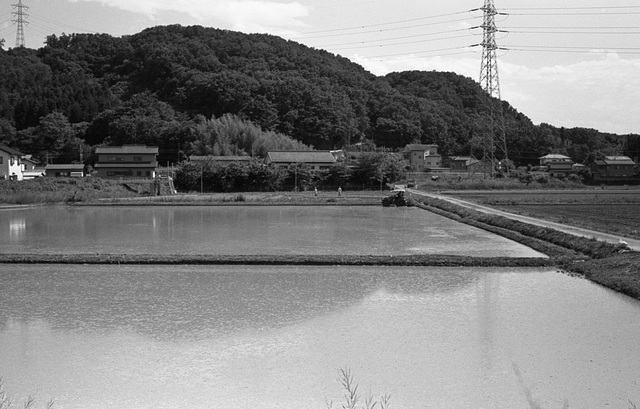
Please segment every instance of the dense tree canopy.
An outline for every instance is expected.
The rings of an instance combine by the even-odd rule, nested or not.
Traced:
[[[175,25],[150,28],[134,35],[119,38],[104,34],[76,34],[48,37],[44,47],[37,50],[18,48],[0,51],[0,141],[42,157],[65,160],[77,154],[71,147],[81,151],[102,144],[140,143],[159,146],[163,159],[174,162],[193,154],[242,154],[263,157],[268,149],[332,149],[366,141],[380,147],[399,149],[410,143],[436,143],[444,156],[477,153],[479,139],[486,130],[492,113],[502,112],[510,157],[519,165],[536,162],[538,157],[550,152],[565,153],[582,162],[599,155],[624,151],[635,136],[606,135],[592,129],[564,129],[545,124],[537,126],[507,103],[490,98],[474,80],[452,73],[412,71],[377,77],[344,58],[265,34],[249,34],[196,26],[186,27]]]

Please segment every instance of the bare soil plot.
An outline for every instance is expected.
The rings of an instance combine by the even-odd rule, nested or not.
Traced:
[[[544,191],[512,192],[508,191],[494,192],[457,192],[451,193],[457,197],[498,208],[510,212],[575,226],[606,232],[636,239],[640,238],[640,190],[585,190],[583,191]]]

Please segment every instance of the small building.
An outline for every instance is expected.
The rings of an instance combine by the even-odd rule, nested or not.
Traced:
[[[125,146],[103,147],[98,147],[95,152],[99,156],[94,168],[97,172],[97,176],[103,178],[155,178],[156,174],[157,164],[158,147],[150,147],[143,145],[123,145]]]
[[[14,149],[8,147],[4,145],[0,145],[0,180],[15,180],[19,181],[24,179],[23,173],[24,169],[24,165],[21,160],[24,154]]]
[[[486,170],[488,173],[490,170],[490,166],[485,166],[483,162],[473,157],[469,156],[457,156],[449,160],[450,168],[452,173],[472,173],[482,172]]]
[[[594,182],[595,181],[603,182],[610,181],[624,181],[636,179],[636,167],[637,165],[633,160],[626,156],[607,156],[603,159],[597,160],[589,164]]]
[[[190,156],[189,159],[191,162],[195,162],[205,164],[211,164],[226,165],[232,163],[249,163],[253,159],[249,156],[217,156],[207,155],[205,156]]]
[[[83,164],[47,164],[45,170],[45,177],[85,177],[85,168]]]
[[[286,167],[297,164],[304,164],[308,166],[313,170],[320,170],[329,169],[336,164],[336,157],[329,151],[269,151],[265,160],[266,163],[279,167]]]
[[[21,159],[22,164],[24,165],[23,169],[25,170],[23,171],[31,171],[35,170],[38,166],[39,162],[37,160],[33,159],[33,155],[24,155]]]
[[[410,170],[414,172],[423,172],[436,171],[442,169],[442,157],[438,153],[438,145],[410,144],[404,148],[404,156],[409,162]]]
[[[544,167],[551,177],[558,177],[560,178],[565,177],[569,174],[574,173],[574,161],[570,157],[559,154],[549,154],[538,158],[540,162],[540,166]]]

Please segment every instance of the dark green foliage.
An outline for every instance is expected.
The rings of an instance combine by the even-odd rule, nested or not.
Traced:
[[[36,51],[20,47],[0,52],[0,141],[13,145],[26,138],[25,147],[38,147],[42,153],[54,157],[54,146],[42,130],[42,120],[55,112],[64,116],[75,131],[73,136],[87,145],[141,143],[160,146],[161,162],[178,162],[182,157],[203,153],[244,154],[262,157],[268,149],[298,149],[303,146],[319,149],[332,149],[370,140],[379,147],[398,149],[409,143],[436,143],[444,156],[472,153],[478,149],[478,139],[487,131],[492,112],[503,112],[509,153],[516,166],[537,163],[537,158],[549,152],[564,153],[583,163],[597,156],[628,149],[628,155],[638,156],[637,137],[624,146],[620,137],[582,128],[566,129],[544,124],[537,126],[506,103],[488,97],[474,80],[451,73],[410,71],[377,78],[349,60],[270,35],[241,33],[196,26],[188,27],[174,25],[147,29],[135,35],[117,38],[104,34],[76,34],[47,37],[46,46]],[[230,117],[235,125],[258,130],[245,141],[236,134],[221,134],[215,127]]]
[[[223,166],[212,163],[182,162],[177,170],[175,184],[177,190],[190,192],[207,192],[274,191],[282,189],[286,176],[286,171],[266,165],[255,160],[248,163],[233,163]]]
[[[369,188],[379,188],[382,190],[383,185],[399,180],[404,180],[407,169],[407,162],[398,154],[391,154],[376,152],[363,152],[357,157],[357,161],[353,169],[352,182],[357,186],[363,186]]]

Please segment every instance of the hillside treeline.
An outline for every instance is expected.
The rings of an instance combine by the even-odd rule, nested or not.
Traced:
[[[45,46],[37,50],[18,48],[0,51],[0,142],[50,162],[91,161],[94,146],[133,143],[160,146],[160,161],[177,162],[189,155],[249,155],[260,157],[269,149],[335,149],[361,142],[393,150],[399,149],[410,143],[436,143],[443,155],[479,154],[479,138],[490,129],[491,113],[503,112],[509,155],[518,166],[535,162],[538,157],[550,152],[565,153],[581,163],[603,154],[638,152],[638,134],[624,137],[581,128],[566,129],[544,124],[537,126],[507,103],[490,98],[474,80],[452,73],[411,71],[377,77],[347,59],[274,36],[262,34],[249,34],[196,26],[184,27],[176,25],[151,28],[134,35],[119,38],[104,34],[77,34],[47,37]]]

